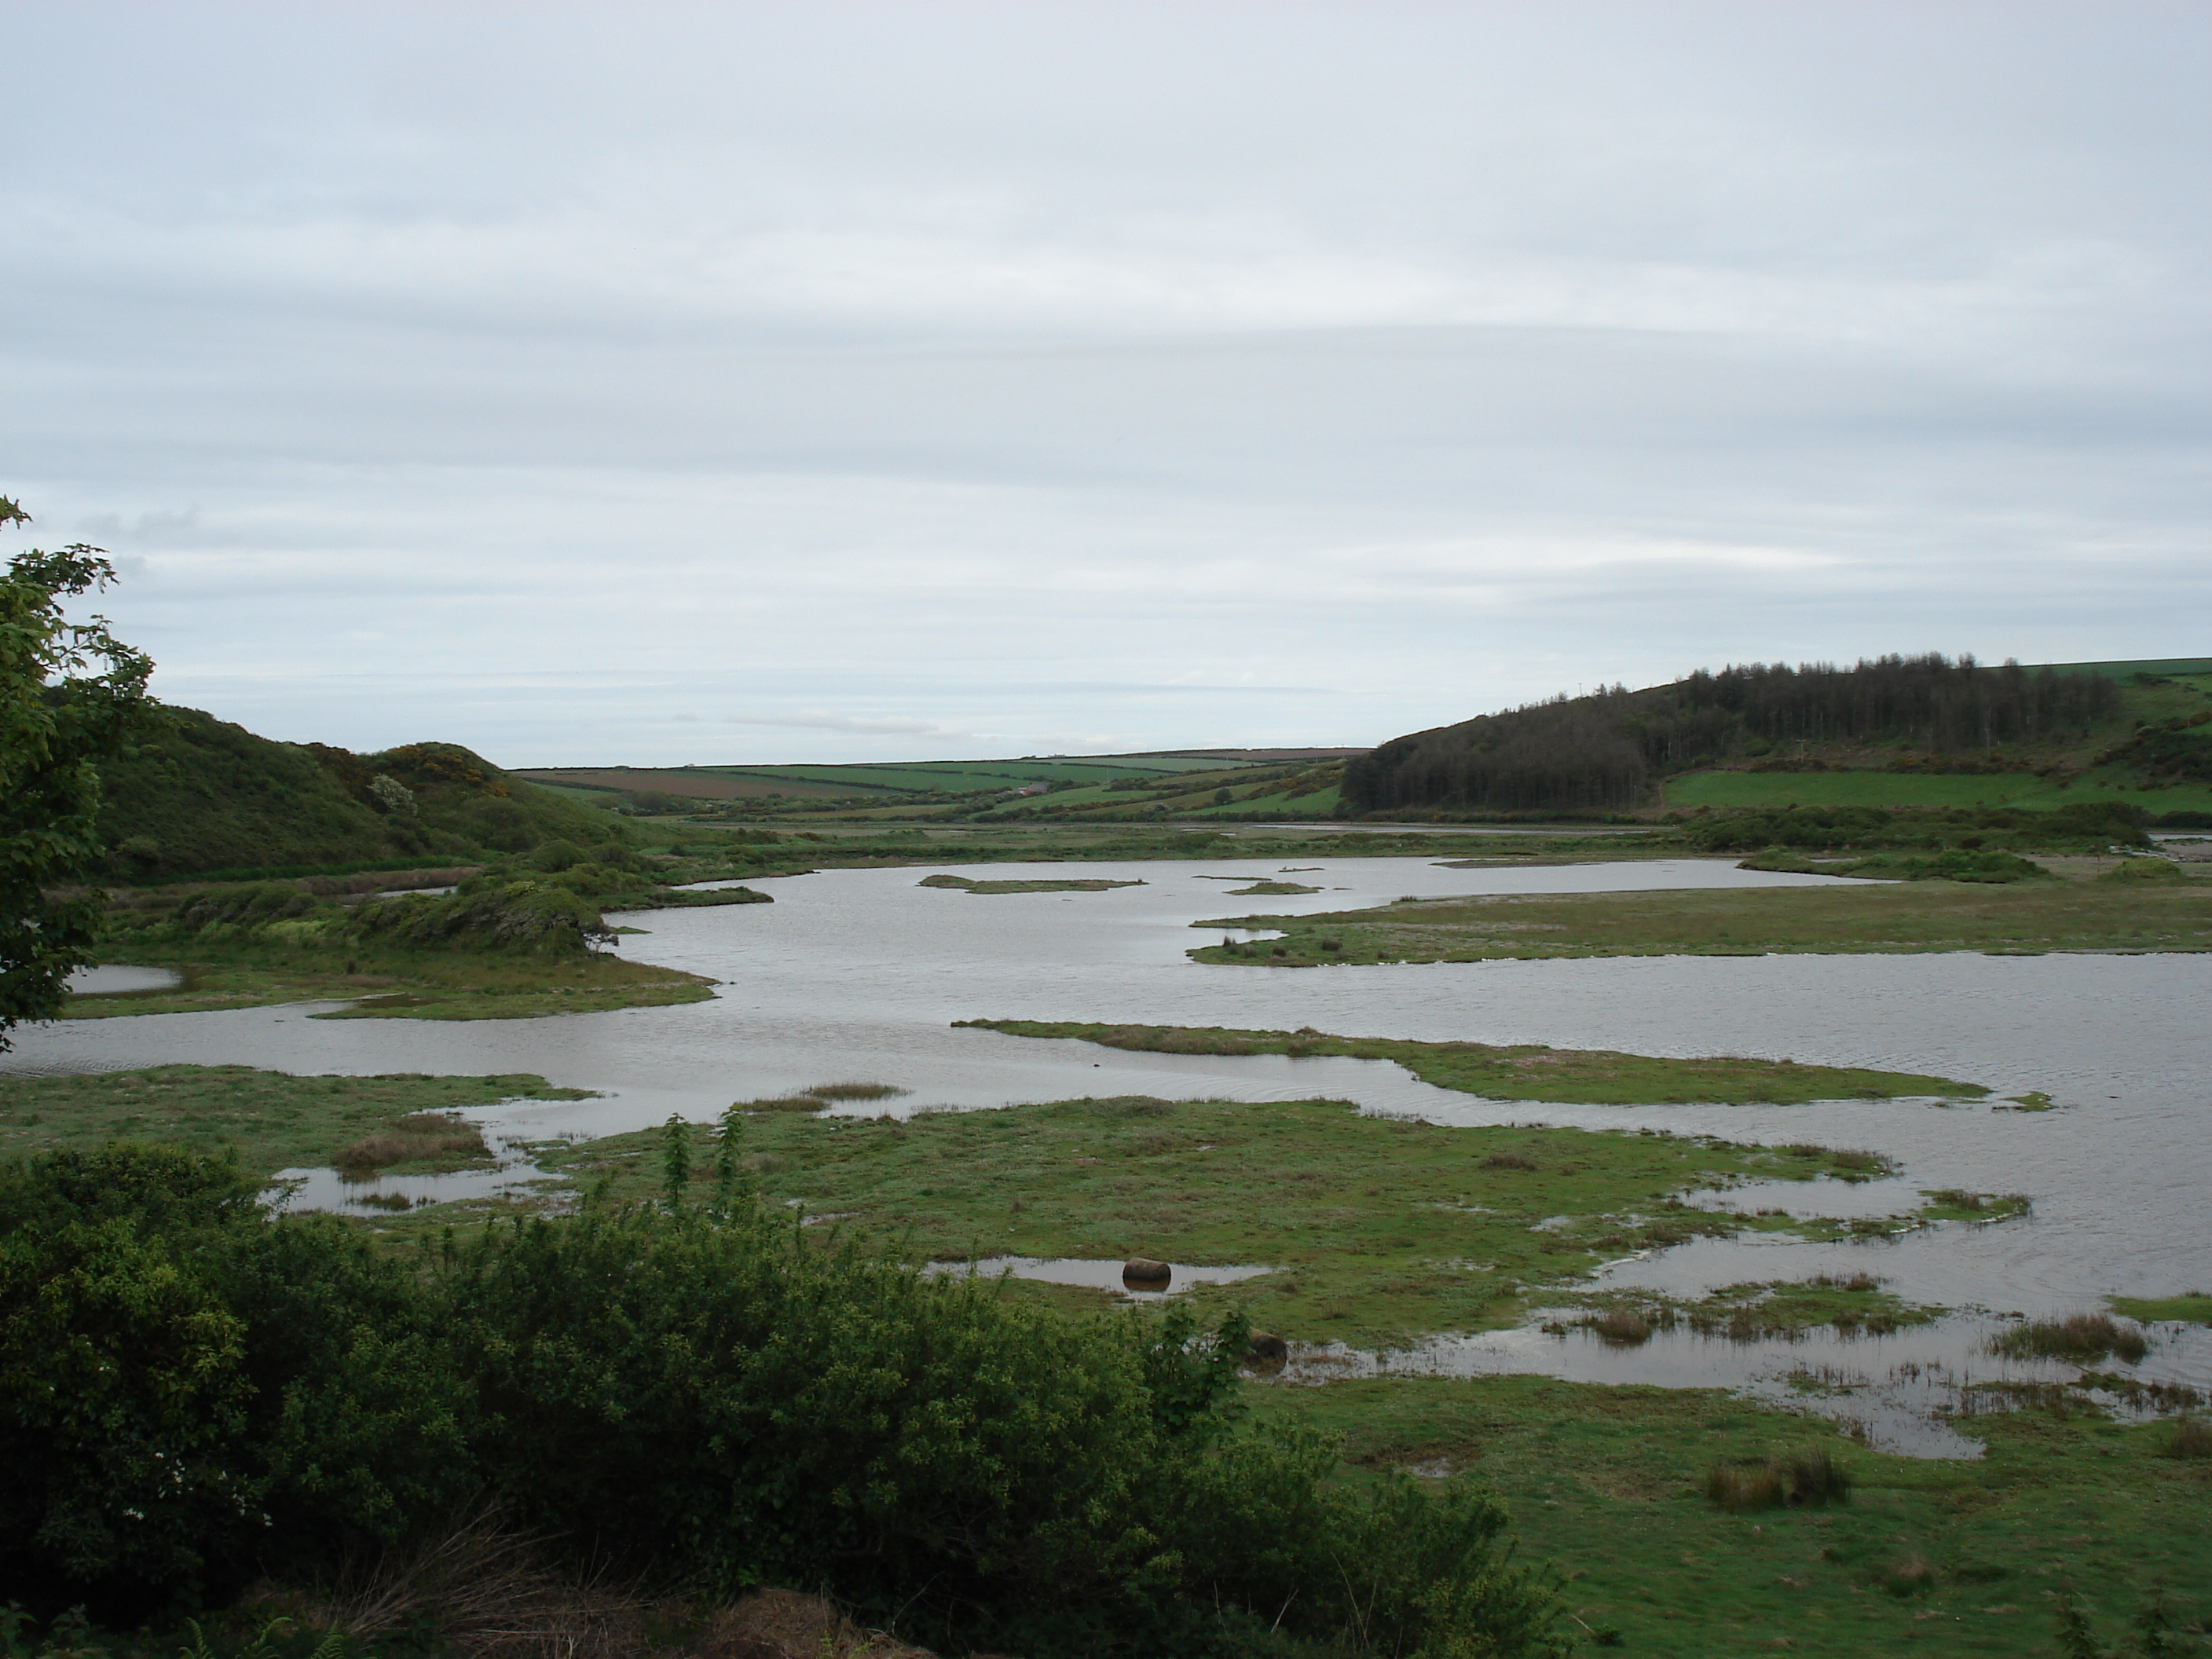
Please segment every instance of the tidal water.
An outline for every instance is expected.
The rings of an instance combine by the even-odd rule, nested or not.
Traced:
[[[1299,914],[1445,895],[1826,884],[1832,878],[1750,872],[1706,860],[1463,869],[1402,858],[1336,860],[1285,872],[1280,860],[969,867],[978,878],[1103,877],[1146,884],[1099,893],[985,896],[917,886],[922,869],[843,871],[752,882],[775,905],[635,914],[623,952],[721,981],[712,1002],[520,1022],[315,1021],[317,1006],[72,1022],[22,1031],[0,1072],[61,1073],[179,1062],[247,1064],[303,1073],[536,1073],[599,1099],[512,1103],[477,1112],[494,1139],[601,1135],[833,1081],[882,1081],[909,1090],[890,1109],[969,1109],[1108,1093],[1265,1100],[1325,1096],[1443,1123],[1644,1127],[1759,1141],[1814,1140],[1882,1152],[1903,1164],[1901,1180],[1863,1188],[1790,1183],[1702,1200],[1829,1216],[1911,1209],[1921,1188],[2028,1194],[2033,1216],[1997,1226],[1942,1225],[1869,1245],[1709,1240],[1607,1269],[1607,1281],[1688,1295],[1725,1283],[1871,1271],[1904,1297],[1975,1311],[1891,1338],[1845,1340],[1835,1363],[1869,1380],[1838,1395],[1793,1385],[1799,1401],[1838,1414],[1852,1402],[1874,1440],[1925,1451],[1892,1421],[1926,1421],[1923,1378],[2054,1376],[2050,1367],[2002,1368],[1979,1351],[1995,1316],[2080,1311],[2111,1293],[2161,1297],[2212,1285],[2212,957],[1900,955],[1622,958],[1300,969],[1197,966],[1183,952],[1220,936],[1190,922],[1254,913]],[[1423,1085],[1388,1062],[1138,1054],[950,1027],[976,1017],[1315,1029],[1342,1034],[1613,1048],[1666,1055],[1734,1054],[1926,1073],[2053,1099],[2056,1110],[2022,1114],[1965,1101],[1836,1102],[1793,1107],[1573,1107],[1477,1099]],[[1765,1389],[1802,1366],[1806,1345],[1729,1343],[1672,1333],[1620,1352],[1530,1330],[1437,1343],[1388,1363],[1443,1370],[1521,1369]],[[2162,1329],[2140,1376],[2212,1389],[2212,1349],[2199,1334]],[[520,1161],[503,1171],[343,1189],[325,1176],[293,1201],[338,1203],[383,1191],[437,1198],[531,1173]],[[1319,886],[1312,896],[1236,897],[1228,890],[1264,878]],[[1898,1364],[1915,1368],[1911,1388],[1881,1386]]]

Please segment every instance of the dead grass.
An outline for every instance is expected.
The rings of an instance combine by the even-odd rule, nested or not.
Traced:
[[[1708,1469],[1705,1495],[1726,1511],[1738,1513],[1778,1508],[1820,1507],[1847,1500],[1850,1485],[1848,1471],[1826,1451],[1815,1451],[1796,1456],[1751,1463],[1716,1463]]]
[[[1624,1346],[1637,1346],[1649,1340],[1655,1328],[1653,1322],[1644,1313],[1632,1308],[1612,1307],[1582,1322],[1586,1327],[1604,1341]]]
[[[263,1605],[278,1605],[304,1625],[340,1632],[365,1644],[399,1632],[428,1636],[472,1659],[932,1659],[926,1650],[857,1625],[827,1598],[781,1589],[763,1589],[732,1604],[705,1608],[680,1599],[650,1599],[635,1584],[602,1575],[563,1574],[551,1568],[544,1540],[507,1526],[496,1511],[486,1510],[414,1552],[386,1556],[303,1596],[261,1595]]]
[[[783,1589],[766,1589],[711,1615],[694,1649],[706,1659],[930,1659],[926,1650],[901,1642],[884,1632],[860,1628],[824,1598]]]
[[[2164,1449],[2163,1455],[2171,1458],[2187,1460],[2212,1459],[2212,1429],[2201,1421],[2185,1417],[2178,1424],[2173,1437]]]
[[[441,1113],[415,1113],[394,1121],[388,1127],[360,1139],[337,1153],[332,1162],[342,1170],[380,1168],[398,1164],[428,1159],[488,1156],[489,1152],[479,1128],[464,1120]]]
[[[508,1527],[495,1510],[479,1511],[416,1551],[386,1556],[346,1574],[313,1596],[302,1619],[368,1642],[401,1630],[435,1632],[445,1643],[480,1659],[617,1659],[641,1650],[647,1602],[632,1586],[595,1576],[580,1578],[558,1574],[548,1565],[543,1540]]]

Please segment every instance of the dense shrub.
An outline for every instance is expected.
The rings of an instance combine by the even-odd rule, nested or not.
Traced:
[[[380,1257],[339,1223],[268,1216],[231,1167],[157,1149],[114,1147],[0,1166],[0,1594],[52,1611],[82,1600],[112,1621],[222,1597],[258,1572],[307,1580],[369,1547],[420,1540],[486,1500],[584,1559],[727,1592],[768,1581],[809,1585],[944,1641],[1011,1646],[1030,1655],[1233,1653],[1265,1629],[1410,1656],[1554,1654],[1553,1595],[1540,1576],[1510,1565],[1502,1510],[1475,1492],[1395,1481],[1359,1496],[1328,1482],[1334,1448],[1309,1435],[1260,1436],[1238,1422],[1236,1368],[1248,1336],[1240,1320],[1200,1333],[1186,1310],[1079,1320],[1006,1301],[988,1281],[931,1277],[856,1243],[825,1244],[727,1186],[708,1212],[599,1211],[495,1228],[414,1263]]]
[[[264,1564],[334,1559],[357,1543],[394,1540],[413,1523],[460,1500],[468,1480],[450,1369],[434,1355],[434,1334],[410,1279],[332,1222],[270,1224],[234,1166],[165,1149],[115,1146],[94,1154],[60,1153],[0,1169],[0,1595],[45,1611],[88,1600],[113,1620],[228,1594]]]
[[[364,941],[424,947],[465,946],[559,954],[582,951],[612,936],[595,906],[564,887],[550,883],[514,881],[490,887],[435,896],[409,895],[362,905],[352,914],[351,927]]]

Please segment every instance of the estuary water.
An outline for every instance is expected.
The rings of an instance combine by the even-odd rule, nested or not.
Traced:
[[[1451,869],[1428,859],[1341,859],[1288,870],[1277,860],[965,867],[978,879],[1103,878],[1145,884],[1099,893],[987,895],[917,887],[923,868],[842,871],[750,882],[775,904],[635,914],[624,952],[720,981],[714,1002],[519,1022],[315,1021],[316,1006],[71,1022],[21,1031],[0,1072],[59,1073],[179,1062],[248,1064],[301,1073],[536,1073],[599,1099],[507,1104],[477,1112],[495,1139],[601,1135],[838,1080],[885,1082],[911,1092],[855,1111],[972,1109],[1105,1093],[1265,1100],[1328,1096],[1451,1125],[1508,1122],[1627,1127],[1869,1148],[1900,1160],[1903,1178],[1875,1189],[1784,1183],[1724,1202],[1820,1216],[1911,1209],[1922,1188],[2028,1194],[2033,1217],[1995,1226],[1941,1225],[1869,1245],[1708,1240],[1607,1269],[1608,1281],[1690,1295],[1720,1284],[1871,1271],[1904,1297],[1969,1310],[1917,1332],[1846,1344],[1819,1364],[1866,1376],[1841,1395],[1804,1385],[1808,1346],[1662,1335],[1635,1351],[1525,1331],[1456,1340],[1388,1359],[1311,1353],[1319,1376],[1333,1364],[1451,1370],[1520,1369],[1778,1389],[1788,1377],[1804,1402],[1850,1401],[1875,1443],[1955,1455],[1970,1445],[1904,1431],[1936,1371],[1958,1387],[2072,1375],[2066,1367],[2002,1365],[1980,1353],[1993,1317],[2094,1309],[2106,1293],[2160,1297],[2212,1287],[2212,956],[1806,956],[1624,958],[1294,969],[1195,965],[1183,952],[1220,936],[1194,920],[1366,907],[1407,896],[1831,884],[1834,878],[1742,871],[1711,860]],[[1425,1085],[1388,1062],[1139,1054],[950,1027],[981,1017],[1257,1027],[1695,1055],[1731,1054],[1920,1072],[2051,1098],[2055,1109],[2032,1114],[1945,1099],[1771,1106],[1576,1107],[1480,1100]],[[2212,1389],[2212,1346],[2203,1332],[2161,1328],[2141,1377]],[[523,1164],[488,1176],[418,1178],[425,1198],[528,1176]],[[1310,896],[1234,896],[1256,879],[1318,887]],[[346,1203],[334,1180],[301,1198]]]

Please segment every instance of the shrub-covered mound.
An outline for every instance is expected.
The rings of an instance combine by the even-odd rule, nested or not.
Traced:
[[[233,1166],[167,1149],[119,1146],[0,1165],[0,1594],[46,1613],[81,1601],[109,1623],[224,1601],[257,1577],[304,1583],[367,1551],[418,1542],[489,1500],[586,1560],[725,1593],[762,1583],[813,1585],[930,1639],[1053,1655],[1255,1652],[1271,1626],[1309,1652],[1531,1655],[1564,1652],[1542,1577],[1509,1565],[1503,1512],[1474,1491],[1395,1481],[1358,1496],[1327,1481],[1334,1446],[1297,1433],[1256,1434],[1237,1420],[1242,1321],[1200,1333],[1182,1311],[1077,1318],[1008,1303],[986,1281],[931,1276],[859,1243],[824,1242],[758,1206],[730,1171],[705,1208],[597,1210],[494,1229],[412,1261],[376,1255],[361,1233],[330,1218],[270,1217]]]
[[[456,860],[487,852],[516,854],[561,837],[592,843],[625,833],[610,816],[515,779],[459,745],[426,742],[365,756],[324,744],[278,743],[198,710],[165,707],[159,726],[131,754],[102,768],[100,831],[112,849],[105,873],[110,879],[149,880],[223,871],[364,864],[401,858]]]

